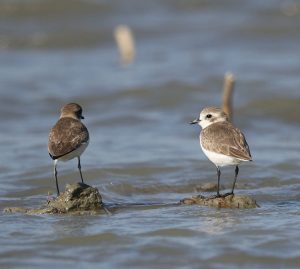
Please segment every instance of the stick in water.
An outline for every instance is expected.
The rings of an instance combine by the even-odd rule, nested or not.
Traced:
[[[227,72],[224,77],[223,94],[222,105],[222,109],[228,116],[230,121],[232,121],[233,116],[232,109],[232,97],[235,83],[235,79],[233,74],[229,72]]]
[[[120,25],[115,28],[114,32],[114,36],[119,50],[121,63],[126,65],[132,63],[135,57],[135,45],[133,33],[129,27],[125,25]]]

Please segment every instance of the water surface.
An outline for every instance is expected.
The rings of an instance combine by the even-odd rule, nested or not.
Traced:
[[[71,1],[51,1],[46,0],[12,1],[5,0],[0,2],[0,125],[1,129],[0,182],[0,220],[1,224],[0,247],[0,268],[64,268],[68,266],[75,268],[228,268],[299,268],[300,262],[300,188],[299,179],[300,63],[299,59],[300,49],[300,7],[297,1],[191,1]],[[232,70],[237,80],[234,96],[234,123],[244,131],[255,162],[241,166],[236,193],[255,197],[261,208],[248,210],[215,209],[198,206],[177,206],[180,199],[194,195],[199,184],[216,181],[215,169],[202,153],[198,143],[199,128],[188,124],[204,106],[220,105],[223,74]],[[35,207],[45,202],[49,195],[55,195],[55,185],[52,173],[52,163],[47,153],[47,138],[49,129],[57,120],[60,107],[71,100],[83,106],[86,125],[90,130],[91,141],[82,158],[83,175],[87,183],[99,188],[105,202],[111,206],[117,205],[112,216],[101,214],[97,216],[32,216],[2,213],[3,208],[14,206]],[[113,28],[120,23],[130,25],[136,37],[137,57],[134,63],[126,67],[119,64],[118,54],[113,37]],[[75,160],[58,165],[60,186],[80,180]],[[229,189],[233,178],[234,169],[226,168],[222,170],[222,183]]]

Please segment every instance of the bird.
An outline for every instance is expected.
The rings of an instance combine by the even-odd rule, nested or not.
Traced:
[[[199,137],[201,149],[207,157],[217,168],[217,193],[216,197],[220,197],[230,195],[234,195],[234,190],[239,170],[239,165],[243,162],[252,161],[252,158],[248,144],[243,133],[230,122],[229,121],[227,114],[217,107],[205,107],[200,113],[198,118],[190,122],[190,124],[196,124],[200,125],[202,129]],[[235,166],[235,176],[231,191],[223,195],[220,194],[220,180],[221,172],[220,168],[226,166]]]
[[[79,104],[75,103],[68,103],[61,108],[60,115],[59,119],[54,126],[50,129],[48,139],[48,152],[54,163],[54,175],[56,184],[57,194],[58,197],[60,193],[58,184],[57,173],[57,162],[60,161],[66,162],[74,158],[78,158],[78,167],[82,183],[84,183],[81,170],[81,166],[80,157],[87,147],[89,143],[89,133],[87,127],[80,121],[84,118],[82,114],[82,108]]]

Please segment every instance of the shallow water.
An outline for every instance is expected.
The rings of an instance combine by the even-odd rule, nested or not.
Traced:
[[[85,1],[51,1],[46,0],[14,1],[5,0],[0,2],[0,125],[1,129],[0,182],[0,268],[46,268],[71,266],[77,268],[218,268],[300,268],[300,186],[299,182],[300,160],[299,128],[300,114],[300,58],[300,4],[296,1],[166,1]],[[255,197],[261,208],[246,210],[217,209],[198,206],[181,206],[177,204],[182,198],[197,194],[197,185],[216,180],[215,169],[202,153],[198,143],[199,128],[188,124],[204,106],[220,105],[223,74],[232,70],[237,80],[234,96],[234,122],[245,134],[255,162],[241,166],[236,193]],[[86,183],[98,187],[105,202],[112,207],[113,215],[83,216],[29,216],[3,213],[3,208],[13,206],[36,207],[45,202],[49,194],[55,194],[55,186],[52,174],[52,163],[47,153],[48,130],[57,120],[60,107],[71,100],[82,104],[86,124],[90,131],[91,141],[82,158],[83,173]],[[134,64],[124,67],[119,64],[117,51],[113,38],[113,28],[121,22],[130,25],[135,33],[137,45],[137,57]],[[80,179],[75,160],[58,165],[60,187]],[[233,177],[233,169],[225,168],[222,172],[222,184],[229,188]]]

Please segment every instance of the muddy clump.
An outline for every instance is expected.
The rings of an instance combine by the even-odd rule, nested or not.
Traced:
[[[190,197],[192,198],[185,198],[179,202],[182,204],[191,205],[195,204],[218,208],[256,208],[260,206],[256,203],[256,200],[248,196],[235,195],[231,194],[230,195],[226,195],[221,197],[214,197],[216,196],[209,197],[205,197],[201,195]]]
[[[39,214],[96,214],[105,208],[104,207],[102,202],[102,198],[97,188],[92,187],[83,183],[78,183],[74,184],[67,184],[66,187],[65,192],[62,193],[56,198],[48,200],[46,204],[41,207],[37,209],[33,209],[14,207],[4,209],[5,212],[14,213]]]

